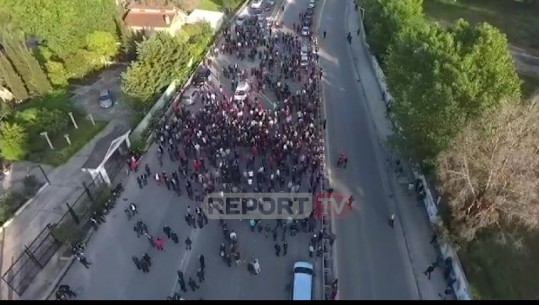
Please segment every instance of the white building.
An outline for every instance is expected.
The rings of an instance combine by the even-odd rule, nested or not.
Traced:
[[[208,22],[214,31],[219,30],[222,25],[224,20],[225,14],[221,12],[196,9],[188,15],[186,23],[195,23],[203,21],[204,22]]]

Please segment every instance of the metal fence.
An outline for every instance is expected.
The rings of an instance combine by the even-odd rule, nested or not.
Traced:
[[[46,265],[63,244],[68,244],[80,240],[89,229],[89,219],[94,211],[102,207],[109,194],[109,190],[101,175],[99,175],[88,182],[83,182],[84,189],[73,203],[66,202],[66,211],[56,223],[47,225],[28,246],[26,244],[23,251],[15,261],[2,276],[2,280],[19,296],[23,294],[37,275]],[[112,181],[120,171],[122,166],[118,164],[108,175]]]

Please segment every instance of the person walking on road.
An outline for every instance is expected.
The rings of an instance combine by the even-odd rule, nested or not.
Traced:
[[[76,258],[85,268],[89,269],[89,267],[92,263],[88,261],[86,257],[82,254],[80,253],[76,253]]]
[[[183,272],[182,272],[178,270],[177,272],[178,276],[178,282],[183,292],[187,292],[186,286],[184,278]]]
[[[425,275],[428,276],[429,281],[431,278],[431,273],[435,270],[436,266],[434,263],[430,265],[429,265],[427,269],[424,272]]]
[[[287,254],[288,244],[285,240],[283,243],[283,256],[286,256]]]
[[[66,284],[61,284],[63,285],[59,285],[58,290],[59,291],[62,293],[66,294],[69,298],[73,298],[77,297],[77,294],[72,290],[70,286]]]
[[[274,247],[276,256],[280,256],[281,247],[280,246],[278,243],[275,243]]]
[[[170,227],[168,226],[164,226],[163,229],[163,231],[170,240],[171,237],[171,233],[172,231]]]
[[[395,215],[396,214],[392,213],[389,218],[389,222],[388,223],[391,228],[393,228],[394,227]]]
[[[261,271],[260,263],[259,263],[258,259],[255,258],[253,261],[253,267],[255,274],[259,274]]]
[[[327,33],[326,31],[323,31],[323,37],[325,40]]]
[[[158,237],[157,237],[154,242],[156,248],[161,251],[164,250],[163,245],[164,245],[164,241]]]
[[[188,284],[191,289],[193,292],[198,289],[200,288],[196,282],[191,278],[193,277],[189,277]]]
[[[205,269],[205,259],[204,255],[201,254],[199,257],[200,267],[204,272]]]
[[[144,273],[149,273],[150,269],[149,271],[149,264],[146,260],[142,259],[143,260],[138,260],[140,267]]]
[[[205,278],[204,271],[201,269],[199,269],[196,274],[200,283],[204,282]]]
[[[191,244],[192,246],[192,242],[190,238],[188,236],[185,241],[186,249],[186,250],[190,250],[192,249]]]

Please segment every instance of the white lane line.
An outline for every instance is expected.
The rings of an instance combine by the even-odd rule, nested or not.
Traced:
[[[194,253],[193,248],[197,248],[195,247],[194,247],[190,250],[185,250],[184,254],[181,256],[179,261],[178,262],[175,267],[177,266],[177,270],[179,270],[183,272],[185,270],[185,266],[188,265],[188,264],[192,257],[193,251]],[[177,273],[174,278],[175,278],[175,280],[172,288],[168,296],[172,296],[173,294],[178,292],[181,296],[184,293],[178,291],[179,282],[178,284]],[[189,237],[193,243],[191,244],[195,244],[199,233],[202,229],[194,229],[190,232],[192,232]]]

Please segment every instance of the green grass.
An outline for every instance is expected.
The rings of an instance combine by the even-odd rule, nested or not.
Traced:
[[[221,11],[222,3],[222,1],[218,0],[201,0],[198,6],[198,10],[199,9],[214,11]]]
[[[522,93],[524,97],[529,98],[533,96],[535,94],[539,94],[539,74],[534,74],[536,75],[531,74],[521,73],[519,71],[519,77],[523,80],[522,87]]]
[[[510,244],[501,244],[495,240],[495,236],[481,236],[476,240],[464,246],[459,252],[459,256],[463,265],[465,272],[474,292],[474,298],[481,299],[501,299],[505,300],[512,299],[539,299],[539,262],[537,254],[539,251],[539,232],[524,232],[520,234],[525,237],[523,241],[524,248],[521,250],[516,250],[514,246]]]
[[[497,27],[507,35],[508,41],[513,45],[528,50],[533,53],[539,54],[539,3],[535,5],[528,5],[514,1],[508,0],[424,0],[424,7],[425,13],[430,20],[436,21],[444,26],[448,26],[458,19],[461,18],[473,24],[483,22],[487,22]],[[524,96],[528,97],[537,90],[539,90],[539,75],[532,75],[519,73],[520,77],[523,81],[522,90]]]
[[[510,43],[520,47],[539,51],[539,39],[538,35],[539,23],[539,4],[533,5],[528,5],[509,0],[461,0],[457,1],[445,0],[424,0],[424,9],[427,16],[431,19],[446,25],[453,22],[461,17],[471,23],[487,22],[499,28],[502,32],[506,33]]]
[[[197,8],[200,9],[214,11],[219,11],[224,12],[223,1],[229,1],[227,0],[201,0]],[[234,8],[238,8],[240,4],[244,2],[246,0],[231,0],[233,9]]]
[[[58,166],[65,163],[87,143],[95,137],[107,124],[107,122],[101,121],[95,121],[95,127],[89,120],[82,116],[74,116],[79,128],[75,130],[70,121],[70,129],[59,134],[51,136],[51,141],[55,149],[51,150],[44,138],[34,139],[32,146],[33,153],[29,156],[29,160],[40,163],[48,164],[54,166]],[[70,135],[71,145],[68,145],[63,133]]]

